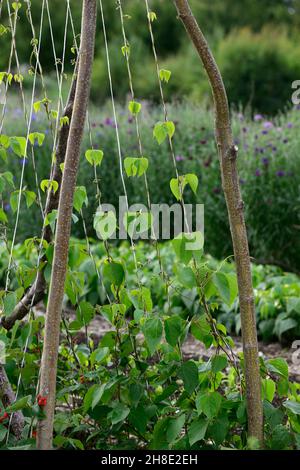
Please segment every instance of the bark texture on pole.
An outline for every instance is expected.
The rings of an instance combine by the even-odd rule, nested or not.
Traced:
[[[4,366],[0,363],[0,398],[6,409],[13,404],[16,400],[15,394],[12,389],[5,370]],[[17,440],[21,440],[22,433],[24,426],[24,419],[23,414],[19,411],[12,413],[10,423],[10,427]]]
[[[60,194],[52,271],[46,318],[44,345],[42,359],[39,394],[47,399],[47,403],[44,409],[45,418],[38,423],[37,442],[37,448],[41,450],[47,450],[52,448],[53,432],[53,426],[55,407],[57,365],[61,315],[68,259],[68,253],[73,205],[73,200],[76,183],[80,153],[80,148],[82,140],[89,97],[92,66],[93,62],[96,24],[96,0],[83,0],[82,24],[81,29],[81,41],[79,55],[79,65],[72,120],[70,128]]]
[[[46,288],[46,284],[44,276],[44,269],[40,267],[37,274],[34,282],[18,303],[9,317],[3,317],[1,320],[1,324],[5,329],[10,330],[14,325],[17,320],[21,320],[29,313],[30,309],[39,303],[43,299]],[[66,151],[69,132],[69,125],[65,125],[60,128],[55,154],[56,156],[52,178],[59,183],[59,187],[55,194],[52,190],[47,199],[44,215],[45,217],[50,214],[52,210],[56,210],[58,206],[62,175],[60,166],[65,160]],[[71,123],[76,86],[77,81],[76,79],[77,67],[75,67],[75,72],[66,106],[63,113],[63,117],[68,117]],[[50,243],[52,239],[52,232],[49,224],[43,228],[42,237],[46,242]],[[40,265],[41,265],[47,261],[45,256],[43,256],[40,261]]]
[[[261,445],[263,444],[263,413],[261,395],[261,380],[260,375],[253,288],[247,235],[244,216],[244,206],[241,196],[237,167],[237,157],[238,149],[234,144],[230,119],[230,114],[226,92],[221,74],[204,36],[191,10],[187,0],[173,0],[177,9],[178,14],[200,57],[209,79],[213,94],[215,106],[215,131],[221,169],[223,188],[227,205],[237,273],[242,330],[247,398],[248,428],[249,435],[258,439]]]

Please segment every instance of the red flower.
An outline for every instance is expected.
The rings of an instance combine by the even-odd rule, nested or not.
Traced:
[[[9,418],[9,415],[6,411],[0,418],[0,424],[2,423]]]
[[[37,436],[37,431],[35,430],[33,430],[32,432],[32,436],[35,440]]]
[[[39,406],[42,407],[46,406],[47,402],[47,397],[39,395],[37,397],[37,401]]]

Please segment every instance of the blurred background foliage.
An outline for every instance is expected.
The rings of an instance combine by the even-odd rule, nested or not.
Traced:
[[[251,108],[253,112],[257,111],[273,114],[285,108],[290,97],[290,82],[300,77],[300,36],[299,32],[300,20],[300,0],[213,0],[189,0],[193,10],[215,53],[224,76],[231,104]],[[194,101],[206,101],[210,99],[210,92],[201,66],[177,17],[173,2],[168,0],[154,0],[150,2],[151,9],[157,13],[157,20],[153,24],[161,66],[172,71],[172,78],[166,92],[167,99],[189,98]],[[159,99],[147,23],[144,1],[124,0],[123,6],[126,17],[126,27],[131,48],[133,70],[137,95],[141,99],[145,98],[155,100]],[[116,1],[110,0],[104,2],[107,26],[111,50],[113,74],[116,95],[121,101],[129,90],[124,70],[124,59],[121,52],[122,38],[119,14],[116,10]],[[101,26],[99,23],[92,95],[94,101],[102,103],[109,94]],[[57,57],[62,58],[66,3],[60,0],[49,0]],[[28,64],[32,48],[31,43],[32,36],[25,7],[20,10],[20,20],[17,26],[17,45],[21,63]],[[41,61],[46,72],[53,73],[55,68],[47,13],[44,17]],[[1,55],[0,60],[0,68],[5,70],[8,59],[10,43],[4,34],[0,38]],[[70,0],[76,33],[80,30],[81,1]],[[66,70],[70,70],[73,56],[70,50],[73,43],[72,31],[69,27],[68,34],[66,61]],[[41,12],[41,0],[31,0],[34,25],[39,25]],[[4,9],[2,22],[7,26]]]

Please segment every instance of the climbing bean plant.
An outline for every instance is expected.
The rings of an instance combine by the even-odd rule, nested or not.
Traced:
[[[117,2],[123,37],[119,53],[123,55],[129,86],[128,110],[136,125],[137,154],[123,153],[114,98],[103,1],[99,2],[118,148],[120,171],[126,202],[125,220],[117,222],[114,212],[101,210],[101,163],[108,155],[93,145],[93,132],[87,118],[90,147],[83,149],[81,145],[87,111],[96,22],[96,0],[84,0],[80,45],[75,31],[71,53],[74,69],[69,96],[65,104],[61,93],[65,58],[55,61],[58,80],[58,98],[56,103],[49,99],[39,58],[44,13],[48,12],[49,27],[51,23],[47,0],[42,0],[39,39],[31,19],[30,1],[7,3],[9,23],[1,28],[1,36],[10,37],[12,47],[8,70],[0,73],[0,85],[4,86],[5,94],[1,124],[0,157],[3,168],[10,158],[21,159],[22,171],[20,181],[16,181],[12,173],[1,169],[0,180],[1,268],[4,273],[0,294],[1,323],[0,340],[5,349],[5,360],[0,367],[0,446],[4,449],[64,448],[69,449],[259,449],[300,449],[300,413],[299,384],[289,379],[288,364],[281,358],[265,360],[258,356],[253,310],[254,304],[248,247],[235,165],[238,150],[233,146],[229,123],[223,135],[221,124],[229,119],[225,92],[221,86],[221,101],[211,75],[217,110],[217,137],[226,196],[233,237],[235,265],[231,257],[217,264],[205,255],[203,234],[192,230],[185,221],[183,231],[167,244],[161,244],[155,235],[151,213],[131,211],[126,188],[128,178],[144,185],[150,207],[152,188],[148,187],[147,171],[151,163],[151,155],[144,155],[139,123],[143,112],[143,100],[135,98],[134,83],[130,65],[134,53],[126,35],[126,18],[121,1]],[[148,130],[159,145],[168,145],[171,159],[170,196],[181,203],[184,215],[184,193],[188,188],[197,195],[199,180],[195,173],[179,174],[175,157],[176,123],[169,118],[163,90],[172,78],[172,72],[160,67],[152,26],[158,17],[145,0],[145,22],[148,26],[161,99],[162,118]],[[29,75],[33,80],[30,108],[24,92],[15,40],[20,8],[25,8],[33,33]],[[225,326],[217,320],[214,313],[222,302],[230,308],[239,299],[244,339],[244,353],[237,353]],[[17,87],[23,103],[25,135],[17,136],[2,132],[7,102],[12,86]],[[86,187],[75,185],[79,159],[84,157],[91,167],[91,184],[95,184],[95,197],[99,206],[94,216],[92,234],[87,233],[84,211],[89,202]],[[49,162],[49,179],[40,179],[34,163],[47,135],[34,129],[33,113],[46,113],[53,149]],[[21,204],[26,204],[29,214],[32,206],[36,204],[41,208],[42,231],[16,246]],[[175,1],[178,12],[201,55],[204,41],[195,23],[185,23],[186,18],[192,18],[187,2]],[[185,347],[191,337],[207,350],[208,358],[198,354],[187,354]],[[37,187],[27,188],[23,174],[30,157]],[[86,237],[82,240],[70,239],[71,224],[82,223]],[[127,242],[115,244],[110,240],[112,234],[121,230],[122,223],[127,234]],[[136,243],[135,235],[137,231],[152,235],[146,243]],[[96,335],[92,328],[96,322],[107,325],[103,335]],[[205,65],[212,76],[218,72],[212,57]],[[7,203],[16,217],[12,228],[8,225]],[[70,3],[66,0],[66,30],[72,18]],[[42,97],[36,99],[36,80],[41,80]],[[12,59],[16,64],[17,73],[12,72]]]

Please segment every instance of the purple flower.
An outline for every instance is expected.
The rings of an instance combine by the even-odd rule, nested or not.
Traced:
[[[257,122],[262,120],[263,118],[264,117],[260,114],[256,114],[254,117],[254,121],[256,121]]]
[[[240,114],[239,112],[238,117],[240,120],[240,121],[244,121],[244,116],[241,112]]]
[[[247,133],[248,132],[248,128],[245,127],[242,129],[243,133]]]
[[[131,117],[128,117],[128,122],[129,124],[133,123],[133,117],[129,116]]]
[[[177,162],[185,160],[185,157],[182,155],[178,155],[174,158],[176,158],[176,161],[179,161]]]
[[[200,144],[205,145],[207,142],[207,140],[200,140]]]
[[[282,170],[280,170],[276,172],[276,176],[278,177],[282,177],[285,176],[285,172]]]
[[[262,133],[264,135],[266,135],[270,132],[267,130],[263,130]]]
[[[5,203],[4,206],[4,210],[7,212],[11,210],[11,207],[9,203]]]
[[[261,171],[258,169],[256,169],[255,174],[257,177],[261,176]]]
[[[263,123],[263,127],[266,129],[272,129],[274,126],[272,122],[270,121],[266,121]]]
[[[288,143],[288,139],[284,139],[283,142],[283,144],[287,144]]]
[[[107,118],[104,120],[104,124],[107,126],[111,126],[114,127],[114,123],[113,119],[109,118]]]
[[[19,164],[23,166],[23,165],[27,165],[28,163],[28,159],[27,158],[23,158],[19,160]]]
[[[272,148],[273,152],[276,152],[277,151],[277,147],[275,146],[273,147]]]
[[[294,124],[290,122],[287,124],[287,128],[290,129],[294,127],[293,125]]]
[[[211,164],[211,160],[206,160],[204,163],[204,165],[205,167],[209,167]]]
[[[269,159],[265,157],[261,160],[263,164],[263,165],[268,166],[269,164]]]
[[[240,184],[242,185],[246,183],[246,181],[244,179],[240,178]]]

